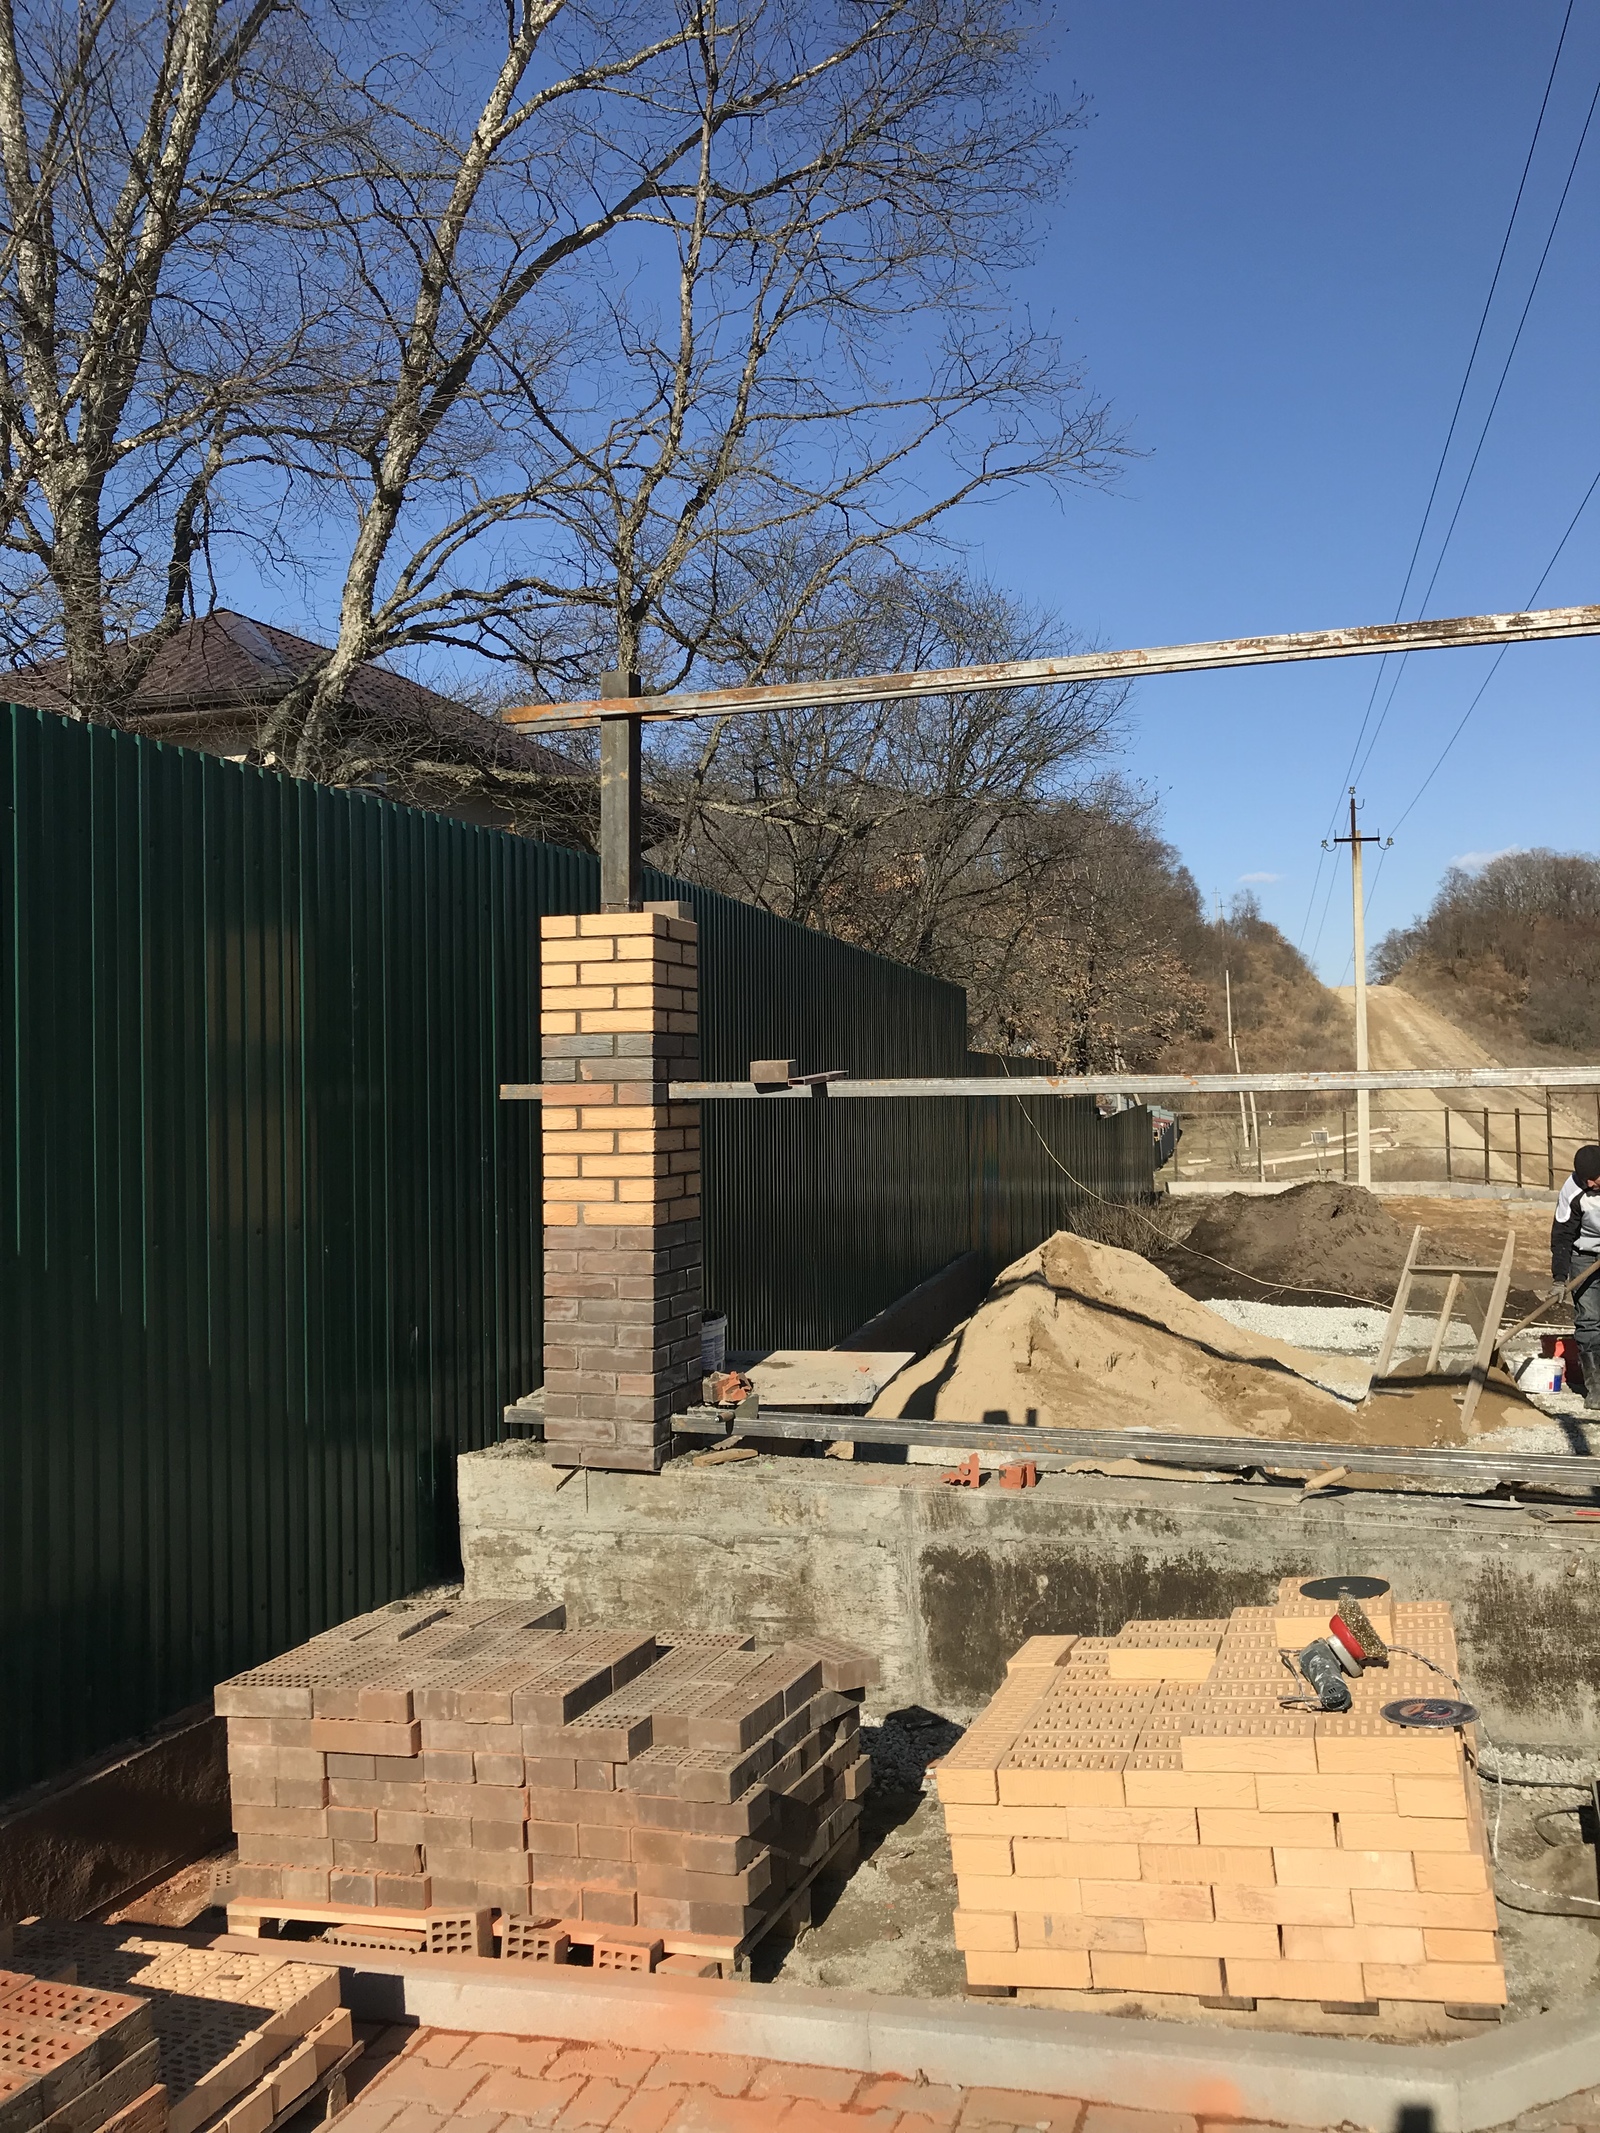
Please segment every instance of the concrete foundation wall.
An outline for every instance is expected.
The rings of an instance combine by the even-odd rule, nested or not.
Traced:
[[[1600,1530],[1546,1525],[1522,1508],[1370,1492],[1304,1497],[1291,1487],[1051,1475],[1027,1493],[944,1488],[936,1468],[780,1456],[700,1469],[678,1460],[657,1476],[553,1468],[537,1444],[509,1443],[459,1459],[462,1547],[469,1598],[537,1591],[565,1599],[572,1625],[649,1620],[686,1628],[747,1629],[770,1641],[819,1630],[858,1640],[879,1653],[884,1667],[881,1707],[916,1702],[960,1718],[984,1703],[1002,1676],[1006,1659],[1028,1634],[1113,1632],[1129,1616],[1210,1616],[1269,1599],[1281,1575],[1374,1574],[1390,1579],[1399,1597],[1441,1597],[1454,1603],[1467,1693],[1481,1707],[1491,1740],[1572,1747],[1596,1740],[1600,1713]]]

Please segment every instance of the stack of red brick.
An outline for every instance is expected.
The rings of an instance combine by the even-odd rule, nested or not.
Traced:
[[[0,2133],[163,2133],[167,2125],[167,2093],[158,2080],[158,2050],[148,2003],[130,1996],[42,1979],[24,1971],[0,1970]]]
[[[561,1609],[455,1606],[430,1619],[385,1613],[364,1618],[218,1687],[217,1710],[227,1718],[240,1903],[312,1908],[497,1911],[507,1918],[572,1918],[738,1942],[752,1937],[852,1830],[869,1774],[859,1746],[859,1701],[876,1670],[861,1654],[831,1643],[790,1644],[764,1656],[743,1636],[561,1629]]]

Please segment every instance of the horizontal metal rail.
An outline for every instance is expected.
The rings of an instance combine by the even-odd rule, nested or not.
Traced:
[[[1441,1485],[1468,1495],[1506,1483],[1600,1491],[1600,1460],[1580,1454],[1540,1455],[1164,1435],[1145,1431],[871,1419],[859,1415],[762,1409],[756,1416],[731,1419],[703,1407],[673,1417],[674,1432],[720,1440],[735,1434],[746,1441],[763,1437],[897,1447],[943,1447],[954,1458],[978,1449],[1029,1458],[1043,1471],[1059,1471],[1081,1460],[1129,1459],[1202,1471],[1285,1471],[1308,1474],[1341,1466],[1350,1473],[1386,1475]]]
[[[1083,654],[964,667],[721,688],[651,697],[623,697],[518,707],[502,714],[506,723],[569,730],[598,726],[609,718],[634,716],[650,720],[676,720],[749,713],[768,713],[928,696],[1138,678],[1145,675],[1600,635],[1600,605],[1325,630]]]
[[[1169,1095],[1294,1092],[1335,1093],[1363,1090],[1533,1089],[1600,1088],[1600,1065],[1567,1067],[1359,1070],[1214,1075],[1142,1075],[935,1077],[896,1079],[847,1078],[784,1088],[745,1081],[678,1081],[667,1084],[670,1101],[754,1100],[767,1103],[788,1100],[921,1097],[1086,1097],[1110,1095],[1144,1098]],[[502,1083],[501,1099],[574,1104],[582,1101],[583,1083]]]

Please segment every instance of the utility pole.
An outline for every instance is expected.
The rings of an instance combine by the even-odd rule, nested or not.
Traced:
[[[1356,1070],[1360,1073],[1369,1070],[1366,987],[1362,845],[1384,841],[1376,834],[1362,836],[1358,831],[1356,794],[1353,786],[1349,791],[1350,828],[1348,836],[1335,836],[1331,845],[1349,844],[1352,852],[1352,872]],[[1369,1189],[1372,1182],[1370,1092],[1363,1087],[1356,1092],[1357,1120],[1357,1183]]]

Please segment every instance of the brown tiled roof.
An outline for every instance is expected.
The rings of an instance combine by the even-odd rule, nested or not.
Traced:
[[[136,729],[142,715],[233,710],[277,702],[306,670],[326,657],[327,647],[221,608],[180,628],[158,649],[129,706],[129,723]],[[554,748],[437,693],[384,666],[368,662],[357,669],[346,694],[354,709],[442,760],[489,770],[545,771],[556,776],[572,776],[578,766]],[[69,710],[66,661],[55,660],[12,671],[0,681],[6,700],[38,709]]]

